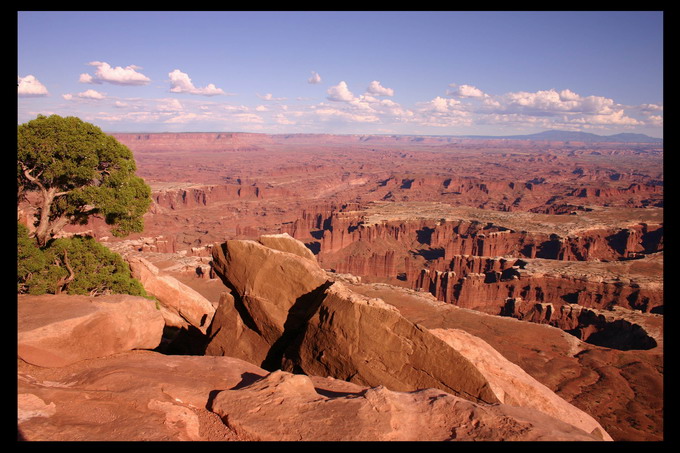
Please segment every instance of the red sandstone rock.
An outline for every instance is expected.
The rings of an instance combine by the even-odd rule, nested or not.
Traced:
[[[115,295],[94,297],[82,296],[52,295],[33,296],[21,295],[18,298],[18,356],[25,361],[42,367],[61,367],[86,359],[105,356],[134,349],[154,349],[160,344],[164,322],[160,312],[156,309],[153,301],[140,297],[124,295]]]
[[[654,348],[643,350],[615,350],[591,345],[560,329],[544,324],[529,323],[512,318],[494,316],[437,301],[431,294],[381,284],[350,284],[352,290],[370,297],[378,297],[399,309],[404,317],[429,329],[460,329],[482,339],[505,357],[571,404],[594,417],[616,441],[658,441],[664,439],[664,407],[663,342],[659,341]]]
[[[258,379],[267,373],[252,364],[228,357],[168,356],[150,351],[133,351],[96,359],[80,361],[64,368],[50,369],[34,367],[20,360],[18,367],[18,431],[21,439],[31,441],[153,441],[244,440],[228,429],[206,407],[216,392]]]
[[[355,440],[601,440],[596,437],[538,412],[504,405],[490,406],[478,405],[432,389],[409,393],[390,392],[382,387],[369,388],[331,379],[289,374],[281,371],[269,373],[249,363],[228,357],[190,356],[166,356],[150,351],[133,351],[101,358],[81,361],[62,368],[41,368],[18,360],[18,435],[22,441],[152,441]]]
[[[538,412],[506,405],[479,405],[443,392],[431,389],[407,393],[390,391],[383,387],[364,389],[357,393],[327,396],[315,389],[313,381],[307,376],[277,371],[248,386],[237,390],[229,390],[218,393],[212,403],[211,409],[219,414],[228,426],[240,435],[256,441],[463,441],[571,440],[592,441],[602,439]]]
[[[281,344],[281,337],[287,329],[294,329],[304,324],[309,309],[308,305],[323,288],[327,284],[328,276],[315,261],[296,254],[273,249],[254,241],[244,241],[232,240],[213,248],[213,267],[217,273],[234,292],[234,303],[244,327],[256,333],[270,348]],[[214,333],[221,329],[222,325],[214,324],[211,329]],[[251,346],[234,346],[238,349],[251,350]],[[304,245],[300,243],[295,249],[299,252]],[[225,315],[224,320],[232,319],[231,315]],[[219,341],[224,342],[229,340],[223,336]],[[271,355],[273,351],[267,351],[265,355]],[[226,321],[231,325],[237,321]],[[224,335],[231,335],[225,331]],[[261,353],[254,353],[259,357]]]
[[[518,366],[509,361],[483,340],[459,329],[430,329],[432,333],[445,341],[474,364],[489,382],[495,394],[502,403],[509,405],[534,409],[593,434],[605,440],[613,439],[594,418],[567,402],[545,386],[537,381]]]
[[[472,363],[457,351],[429,332],[403,318],[399,312],[379,299],[371,299],[352,292],[337,281],[326,290],[322,300],[315,313],[308,321],[301,338],[292,343],[295,347],[286,351],[285,360],[287,370],[299,370],[307,374],[333,377],[368,386],[382,385],[391,390],[408,391],[426,388],[438,388],[466,399],[491,403],[498,401],[489,384]]]
[[[155,297],[160,303],[166,324],[170,326],[184,328],[190,325],[205,333],[210,325],[215,312],[215,308],[212,303],[199,293],[171,276],[162,272],[147,260],[140,256],[128,255],[126,259],[130,265],[132,275],[141,282],[147,292]]]
[[[263,235],[258,238],[258,240],[261,244],[272,249],[278,250],[294,254],[313,261],[316,262],[316,256],[301,242],[292,238],[291,236],[286,233],[282,234]]]
[[[251,363],[261,365],[266,359],[271,346],[253,327],[244,321],[236,307],[234,297],[231,293],[223,293],[221,297],[210,328],[207,333],[209,341],[205,349],[205,354],[213,356],[227,356],[237,358]]]

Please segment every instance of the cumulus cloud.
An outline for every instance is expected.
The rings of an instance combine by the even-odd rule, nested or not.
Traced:
[[[39,97],[48,96],[48,91],[46,87],[36,78],[32,75],[28,75],[24,77],[18,76],[18,97]]]
[[[312,75],[308,80],[308,83],[311,84],[317,84],[321,82],[321,78],[319,74],[313,71],[312,72],[311,71]]]
[[[105,62],[94,61],[87,64],[96,67],[94,75],[86,73],[81,74],[79,80],[81,83],[100,84],[105,82],[118,85],[145,85],[151,81],[148,77],[138,71],[140,68],[134,65],[130,65],[123,68],[119,66],[113,67]]]
[[[482,103],[476,106],[469,104],[462,106],[469,112],[475,115],[475,121],[480,124],[496,124],[507,123],[536,127],[572,129],[576,127],[588,127],[617,126],[628,127],[641,125],[645,123],[626,114],[626,108],[616,103],[611,99],[600,96],[583,96],[568,89],[560,90],[550,89],[533,92],[520,91],[494,96],[485,93]],[[439,100],[433,103],[433,108],[441,110],[450,107]],[[647,107],[646,112],[651,112],[654,107]]]
[[[105,94],[104,94],[92,89],[89,89],[85,91],[74,95],[72,94],[67,94],[61,95],[65,100],[82,99],[101,100],[106,98]]]
[[[327,91],[327,99],[337,102],[350,102],[355,98],[353,93],[349,90],[346,82],[342,80],[339,84],[331,87]]]
[[[367,89],[367,93],[377,96],[394,96],[394,90],[390,88],[383,87],[379,81],[373,80],[369,85]]]
[[[583,97],[569,90],[563,90],[559,92],[554,89],[531,92],[515,92],[502,95],[499,99],[502,108],[509,111],[551,115],[564,112],[581,113],[603,115],[611,114],[615,112],[615,105],[614,100],[599,96],[589,96]]]
[[[170,79],[171,86],[170,91],[174,93],[186,93],[195,95],[212,96],[227,94],[222,89],[218,88],[212,83],[207,85],[206,87],[200,88],[195,87],[190,78],[187,74],[176,69],[171,72],[168,75]]]
[[[429,111],[439,113],[449,113],[453,111],[460,111],[461,102],[454,99],[448,99],[438,96],[432,100],[428,102],[424,103],[423,111]]]
[[[447,95],[463,98],[480,98],[485,97],[485,93],[479,89],[471,85],[465,85],[467,84],[460,85],[454,84],[448,85],[455,89],[447,91]]]

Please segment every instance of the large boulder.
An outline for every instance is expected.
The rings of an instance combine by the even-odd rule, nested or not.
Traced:
[[[155,297],[159,302],[166,325],[173,327],[186,328],[193,326],[205,334],[214,316],[215,308],[211,302],[198,292],[173,277],[162,272],[154,265],[143,257],[129,254],[126,258],[129,264],[133,277],[140,281],[147,292]]]
[[[521,368],[508,360],[486,342],[480,338],[459,329],[430,329],[430,332],[440,338],[473,363],[478,370],[488,381],[493,392],[501,403],[534,409],[570,424],[595,435],[605,440],[613,440],[610,436],[598,422],[591,416],[569,403],[532,377]]]
[[[26,362],[45,367],[62,367],[78,361],[136,349],[154,349],[160,344],[164,323],[161,313],[155,306],[154,302],[142,297],[123,295],[100,296],[96,297],[65,295],[42,295],[38,296],[20,295],[17,302],[18,314],[17,320],[18,334],[18,356]]]
[[[250,240],[231,240],[213,247],[213,268],[232,291],[234,308],[239,315],[244,326],[256,333],[271,348],[266,352],[270,356],[280,356],[281,344],[286,342],[282,337],[285,331],[294,331],[306,322],[313,305],[328,284],[328,276],[315,261],[302,257],[298,254],[269,248],[258,242]],[[222,327],[214,322],[209,333],[211,337]]]
[[[230,293],[222,293],[218,307],[215,313],[211,327],[208,333],[209,341],[204,351],[205,355],[218,356],[228,356],[240,359],[255,364],[261,364],[265,361],[271,347],[258,333],[247,325],[241,317],[235,306],[234,296]]]
[[[369,386],[383,385],[393,390],[408,391],[433,387],[476,401],[499,402],[485,379],[473,364],[440,339],[402,317],[398,311],[378,299],[372,300],[354,293],[338,282],[333,283],[316,262],[292,253],[270,248],[259,242],[246,240],[231,240],[213,248],[213,267],[233,291],[232,297],[224,297],[219,310],[219,319],[214,322],[209,333],[211,340],[206,349],[207,354],[231,354],[271,370],[280,368],[320,376],[329,376]],[[304,247],[300,242],[291,238],[283,238],[286,243],[295,242]]]
[[[488,381],[472,362],[444,341],[423,328],[407,320],[395,308],[376,298],[369,298],[353,292],[340,282],[336,282],[325,291],[323,299],[315,313],[309,320],[304,331],[289,348],[285,357],[285,369],[315,375],[325,375],[367,386],[383,386],[391,390],[408,391],[429,388],[436,388],[472,401],[491,403],[499,402]]]

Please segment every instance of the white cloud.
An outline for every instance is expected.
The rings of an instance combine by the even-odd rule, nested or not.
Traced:
[[[331,87],[327,91],[327,99],[338,102],[349,102],[354,100],[354,96],[352,92],[348,88],[346,82],[342,81],[339,84]]]
[[[439,113],[448,113],[461,110],[461,102],[454,99],[448,99],[437,96],[437,97],[430,101],[423,104],[424,106],[423,111],[429,111]]]
[[[48,96],[48,91],[44,85],[36,78],[32,75],[28,75],[24,77],[18,77],[18,97],[39,97]]]
[[[332,107],[327,107],[322,105],[314,110],[316,114],[323,119],[330,119],[333,117],[339,118],[351,122],[375,122],[379,121],[379,117],[373,114],[369,114],[344,110]]]
[[[283,101],[287,99],[283,97],[276,98],[270,93],[268,93],[263,95],[257,94],[257,96],[264,100],[269,101]]]
[[[320,83],[322,79],[321,78],[319,74],[313,71],[312,72],[312,76],[308,79],[308,83],[311,84],[316,84]]]
[[[508,93],[497,98],[502,110],[521,113],[551,115],[565,112],[600,115],[609,115],[614,113],[616,106],[613,100],[599,96],[591,96],[583,97],[567,89],[559,92],[553,89],[534,92],[518,92]]]
[[[166,98],[158,100],[157,110],[163,112],[178,112],[184,110],[182,103],[178,99],[172,98]]]
[[[80,75],[79,81],[82,83],[88,83],[99,84],[105,82],[118,85],[145,85],[151,81],[148,77],[137,71],[139,67],[132,65],[127,66],[123,68],[119,66],[113,67],[105,62],[94,61],[87,64],[97,67],[94,76],[86,73]]]
[[[373,80],[369,85],[367,89],[367,93],[377,96],[394,96],[394,90],[390,88],[383,87],[379,81]]]
[[[72,94],[65,94],[61,96],[66,100],[72,100],[75,98],[82,99],[101,100],[106,98],[105,94],[104,94],[92,89],[89,89],[85,91],[74,95]]]
[[[464,85],[449,84],[455,90],[450,90],[446,93],[452,96],[464,98],[481,98],[486,96],[484,92],[477,88],[471,85],[462,84]]]
[[[89,89],[84,92],[78,93],[78,97],[86,99],[97,99],[97,100],[106,98],[105,97],[105,95],[97,91],[92,89]]]
[[[277,124],[288,125],[292,125],[296,124],[295,122],[291,120],[281,113],[277,113],[279,114],[274,115],[274,118],[277,123]]]
[[[170,91],[176,93],[185,93],[197,95],[212,96],[227,94],[222,89],[218,88],[212,83],[207,85],[206,87],[200,88],[195,87],[190,78],[187,74],[176,69],[171,72],[168,75],[170,79],[171,86]]]

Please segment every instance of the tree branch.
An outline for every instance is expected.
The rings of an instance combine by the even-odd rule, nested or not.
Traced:
[[[70,265],[68,258],[67,250],[63,248],[64,257],[63,262],[69,272],[69,276],[61,279],[57,282],[57,286],[55,292],[56,294],[60,294],[69,283],[75,279],[75,273]]]
[[[42,169],[37,176],[34,176],[30,174],[31,169],[30,169],[22,162],[21,164],[24,176],[31,182],[37,185],[42,191],[46,190],[44,186],[40,181],[38,178],[39,178],[42,173]]]

